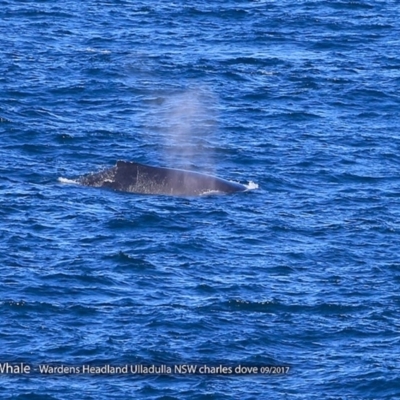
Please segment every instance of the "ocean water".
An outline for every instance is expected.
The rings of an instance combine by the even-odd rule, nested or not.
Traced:
[[[0,1],[0,219],[0,397],[6,399],[339,399],[391,399],[400,398],[400,302],[399,221],[400,113],[400,7],[398,1],[243,1],[44,1],[4,1]],[[118,159],[205,172],[258,188],[240,194],[195,197],[177,197],[131,194],[69,184],[63,181],[111,167]],[[83,368],[162,366],[172,371],[114,373]],[[178,373],[176,365],[195,365],[196,373]],[[258,368],[257,373],[234,373],[238,365]],[[46,373],[39,369],[47,366],[71,368]],[[282,373],[264,373],[269,365]]]

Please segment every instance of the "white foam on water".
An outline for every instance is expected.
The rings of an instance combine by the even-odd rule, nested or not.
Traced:
[[[58,180],[58,182],[66,184],[80,184],[79,182],[75,180],[62,177],[59,177]]]
[[[249,181],[248,184],[243,185],[249,190],[254,190],[259,188],[259,185],[256,183],[252,181]]]

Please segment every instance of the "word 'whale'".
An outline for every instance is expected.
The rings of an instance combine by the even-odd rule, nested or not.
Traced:
[[[150,166],[132,162],[118,161],[115,166],[102,172],[86,175],[77,180],[79,183],[87,186],[99,187],[134,193],[185,196],[193,196],[211,193],[230,193],[247,190],[246,186],[219,178],[191,171],[184,170]]]

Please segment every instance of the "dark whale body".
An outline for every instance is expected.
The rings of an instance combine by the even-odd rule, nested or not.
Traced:
[[[219,193],[231,193],[240,191],[244,191],[248,188],[241,184],[232,182],[219,178],[195,172],[184,170],[150,166],[132,162],[118,161],[114,167],[101,172],[84,176],[78,180],[81,184],[89,186],[108,188],[120,191],[135,193],[186,196],[193,196],[216,192]]]

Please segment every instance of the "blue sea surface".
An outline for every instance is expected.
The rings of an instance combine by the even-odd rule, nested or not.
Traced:
[[[164,399],[400,399],[400,223],[400,7],[398,1],[334,0],[139,1],[121,0],[95,1],[27,1],[0,0],[0,255],[0,399]],[[230,195],[180,197],[124,193],[73,184],[75,178],[113,166],[117,159],[192,170],[251,185],[256,189]],[[72,368],[136,365],[171,367],[172,373],[42,373],[37,368],[44,365]],[[240,365],[258,367],[289,367],[280,374],[176,373],[175,365],[235,368]],[[31,373],[9,371],[22,363]]]

